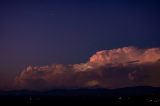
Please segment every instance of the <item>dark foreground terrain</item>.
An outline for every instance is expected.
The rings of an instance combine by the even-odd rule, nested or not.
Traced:
[[[13,105],[18,104],[23,105],[25,104],[30,105],[35,104],[35,105],[39,104],[42,105],[61,104],[67,105],[70,104],[122,104],[126,103],[133,104],[143,103],[152,104],[160,104],[160,88],[146,87],[131,87],[127,88],[117,89],[112,90],[104,89],[96,88],[98,89],[57,89],[49,91],[42,92],[30,91],[25,90],[13,91],[6,91],[0,92],[0,104],[11,104]]]

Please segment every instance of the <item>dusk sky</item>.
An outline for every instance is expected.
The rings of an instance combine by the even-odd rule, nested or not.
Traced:
[[[95,1],[96,0],[77,0],[73,1],[67,0],[61,0],[2,0],[0,2],[0,88],[8,84],[11,80],[25,68],[29,65],[36,65],[40,66],[60,63],[61,64],[71,64],[87,62],[91,56],[97,52],[97,51],[130,46],[133,46],[141,48],[151,48],[160,47],[160,3],[156,1],[152,0],[102,0],[104,1],[99,0]]]

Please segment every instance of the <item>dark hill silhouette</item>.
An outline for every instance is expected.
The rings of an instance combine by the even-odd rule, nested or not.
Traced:
[[[47,91],[38,91],[20,90],[16,90],[10,91],[0,92],[0,102],[3,103],[11,103],[15,104],[20,103],[25,104],[23,103],[41,104],[45,104],[43,105],[50,104],[58,104],[75,103],[79,103],[81,104],[87,102],[92,104],[96,103],[100,104],[102,103],[106,104],[111,103],[135,103],[139,102],[142,103],[160,103],[160,88],[145,86],[139,86],[137,87],[131,87],[116,89],[109,89],[97,88],[77,89],[55,89]]]
[[[136,87],[129,87],[116,89],[112,89],[96,88],[90,88],[74,89],[54,89],[46,91],[38,91],[22,90],[5,91],[1,91],[0,93],[0,96],[98,96],[96,95],[101,96],[132,96],[145,95],[157,93],[160,93],[160,88],[158,87],[142,86],[138,86]]]

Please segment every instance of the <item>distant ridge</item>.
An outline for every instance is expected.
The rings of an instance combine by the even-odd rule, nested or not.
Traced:
[[[73,89],[56,89],[45,91],[36,91],[22,90],[18,90],[8,91],[0,92],[0,96],[132,96],[145,95],[156,94],[160,94],[160,87],[141,86],[137,86],[135,87],[130,87],[115,89],[96,88]]]

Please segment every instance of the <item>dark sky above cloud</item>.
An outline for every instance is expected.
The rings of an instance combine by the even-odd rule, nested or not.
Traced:
[[[150,47],[160,47],[160,30],[159,32],[160,26],[160,3],[156,0],[91,0],[93,1],[85,0],[56,0],[0,0],[0,79],[4,84],[8,83],[25,67],[30,64],[35,65],[42,65],[56,63],[69,64],[80,63],[88,60],[89,56],[97,51],[106,49],[110,49],[115,48],[132,45],[143,48]]]

